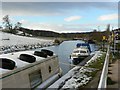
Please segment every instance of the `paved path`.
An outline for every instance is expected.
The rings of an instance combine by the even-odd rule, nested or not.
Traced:
[[[111,64],[111,68],[110,66],[109,69],[111,71],[108,71],[112,73],[113,74],[108,74],[108,77],[110,77],[112,81],[116,82],[116,83],[112,85],[109,85],[106,87],[111,88],[120,88],[120,60],[116,60],[115,63]]]

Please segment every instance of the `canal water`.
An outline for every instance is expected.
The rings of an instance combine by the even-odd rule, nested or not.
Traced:
[[[61,45],[56,46],[44,47],[44,49],[52,50],[54,53],[58,55],[59,63],[60,66],[63,72],[63,75],[67,73],[69,70],[73,68],[74,67],[70,65],[70,54],[71,54],[73,50],[76,46],[77,43],[84,43],[84,41],[76,40],[72,40],[74,41],[65,41],[60,44]],[[95,51],[95,47],[97,47],[93,44],[94,45],[90,45],[92,51]],[[42,48],[38,49],[36,50],[41,50]]]

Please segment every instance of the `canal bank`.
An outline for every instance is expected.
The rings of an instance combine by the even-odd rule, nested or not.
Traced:
[[[62,77],[49,87],[47,88],[58,88],[58,90],[60,89],[69,88],[74,88],[76,89],[84,86],[92,80],[96,72],[98,71],[99,67],[100,66],[101,67],[103,67],[99,65],[98,64],[102,62],[104,62],[100,60],[104,60],[100,58],[106,56],[103,54],[106,54],[100,51],[96,51],[94,56],[87,61],[84,66],[80,66],[78,65],[72,69],[66,74]],[[95,66],[97,61],[98,62],[100,62],[96,65],[98,65],[98,66]]]

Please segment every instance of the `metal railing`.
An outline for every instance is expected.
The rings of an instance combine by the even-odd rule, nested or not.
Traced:
[[[101,78],[100,76],[100,81],[98,86],[98,90],[102,90],[102,89],[107,87],[107,79],[108,71],[109,59],[109,55],[110,51],[109,46],[108,44],[107,53],[105,58],[104,65],[102,71]]]

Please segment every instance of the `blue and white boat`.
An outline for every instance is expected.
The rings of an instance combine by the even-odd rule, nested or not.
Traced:
[[[88,43],[79,43],[75,46],[77,47],[75,48],[70,56],[70,58],[74,64],[74,62],[79,62],[86,58],[86,57],[90,56],[91,51],[90,46]]]

